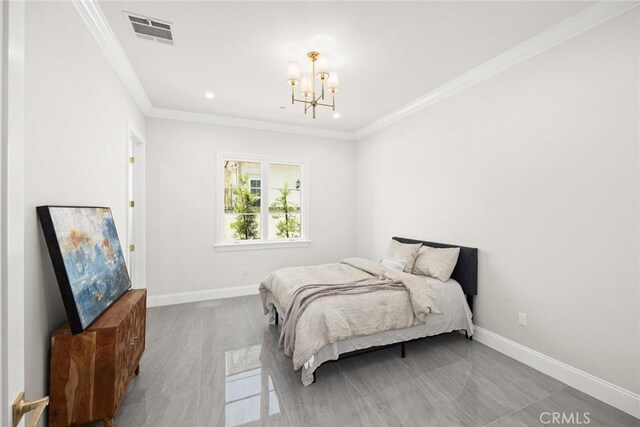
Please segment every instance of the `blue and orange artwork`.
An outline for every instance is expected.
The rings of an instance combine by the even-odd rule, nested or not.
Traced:
[[[130,280],[110,208],[92,207],[50,207],[49,212],[64,264],[72,294],[83,329],[93,322],[101,313],[121,296],[131,285]]]

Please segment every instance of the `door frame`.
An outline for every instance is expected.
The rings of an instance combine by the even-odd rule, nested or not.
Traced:
[[[146,170],[146,147],[145,140],[141,133],[128,121],[127,126],[126,144],[127,148],[127,175],[126,206],[127,218],[126,223],[127,261],[134,288],[146,288],[146,186],[145,182]],[[135,252],[128,249],[131,244],[135,244]],[[130,206],[130,200],[135,200],[135,207]],[[134,163],[128,162],[131,157],[136,158]]]
[[[1,286],[0,299],[0,363],[1,367],[0,408],[0,425],[11,425],[11,406],[18,393],[25,390],[24,287],[24,185],[25,97],[24,89],[25,83],[25,15],[26,1],[1,1],[0,6],[0,19],[2,19],[1,58],[2,102],[0,120],[2,149],[0,156],[0,279]]]

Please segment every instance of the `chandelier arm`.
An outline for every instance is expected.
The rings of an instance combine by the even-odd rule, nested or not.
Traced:
[[[335,103],[333,104],[327,104],[325,103],[308,101],[300,99],[294,99],[295,102],[301,102],[299,103],[310,104],[306,107],[309,107],[313,105],[315,103],[316,105],[325,106],[333,108],[335,108]]]

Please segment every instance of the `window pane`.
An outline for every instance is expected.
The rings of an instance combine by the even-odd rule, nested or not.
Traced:
[[[269,238],[274,239],[292,239],[301,237],[301,229],[300,214],[285,214],[279,213],[269,216]]]
[[[261,220],[259,213],[237,214],[226,214],[225,215],[224,231],[224,235],[223,237],[225,241],[242,240],[253,240],[261,238],[260,226]]]
[[[224,240],[247,240],[260,239],[261,235],[260,228],[261,184],[261,162],[226,161],[224,165],[224,213],[225,217],[224,230]]]
[[[268,237],[271,239],[283,239],[300,238],[302,233],[301,226],[301,193],[302,189],[301,174],[301,167],[297,165],[271,164],[268,167],[269,179],[269,212]]]
[[[251,193],[259,198],[261,197],[261,180],[259,179],[250,179],[249,182],[249,188]],[[255,200],[252,205],[259,208],[260,206],[260,200]]]

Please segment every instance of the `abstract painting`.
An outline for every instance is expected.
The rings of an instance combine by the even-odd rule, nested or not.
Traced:
[[[110,208],[100,207],[40,206],[37,211],[62,296],[71,329],[74,334],[81,332],[92,323],[131,286],[130,280]]]

